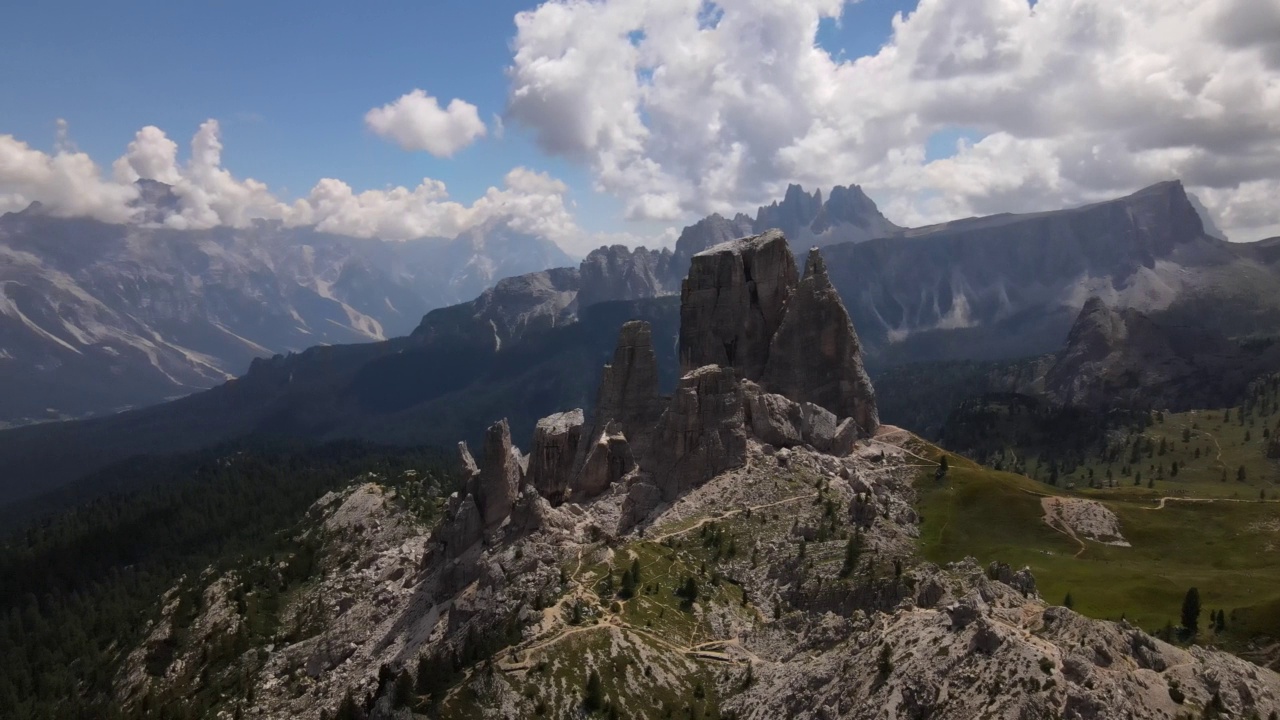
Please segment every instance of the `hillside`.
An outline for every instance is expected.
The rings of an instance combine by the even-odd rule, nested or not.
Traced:
[[[211,387],[244,372],[253,358],[300,351],[314,345],[377,341],[409,333],[428,310],[468,300],[504,277],[570,264],[568,256],[552,242],[519,233],[497,221],[453,239],[427,238],[407,243],[347,237],[262,222],[245,229],[175,230],[156,225],[114,225],[91,220],[55,217],[34,208],[0,216],[0,396],[0,426],[104,413],[155,403]]]

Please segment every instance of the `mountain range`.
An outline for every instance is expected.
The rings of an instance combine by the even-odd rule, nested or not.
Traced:
[[[474,228],[453,239],[427,238],[411,242],[387,242],[353,238],[262,222],[245,229],[173,230],[158,226],[109,224],[91,220],[54,217],[35,205],[22,212],[0,216],[0,396],[4,396],[0,425],[65,418],[151,404],[204,389],[243,373],[252,359],[319,345],[376,341],[409,333],[427,311],[472,298],[501,278],[569,263],[570,258],[551,241],[518,233],[500,221]],[[165,203],[168,186],[141,180],[149,203]]]
[[[1180,183],[1170,181],[1112,201],[1069,210],[972,219],[908,231],[890,225],[857,188],[838,188],[825,200],[793,186],[782,203],[760,209],[756,219],[711,217],[685,229],[672,252],[604,246],[577,266],[533,272],[503,279],[471,301],[429,311],[407,336],[356,344],[323,345],[255,360],[243,376],[182,400],[108,417],[0,432],[0,465],[11,469],[0,484],[0,502],[37,495],[112,462],[140,453],[194,448],[249,434],[319,439],[355,437],[387,442],[439,444],[470,434],[493,417],[507,416],[514,432],[529,433],[537,419],[570,402],[590,407],[598,364],[608,357],[610,328],[633,316],[650,320],[661,368],[674,368],[679,291],[693,255],[766,223],[790,224],[807,242],[822,237],[828,275],[860,331],[863,352],[873,377],[897,366],[924,361],[1019,359],[1056,352],[1088,297],[1098,296],[1115,309],[1134,308],[1189,327],[1212,326],[1225,337],[1280,331],[1280,254],[1275,241],[1236,245],[1214,237]],[[369,283],[383,294],[341,301],[356,310],[388,305],[384,283]],[[4,218],[6,224],[49,222],[64,229],[72,223],[21,214]],[[667,369],[664,382],[674,383],[674,370]]]

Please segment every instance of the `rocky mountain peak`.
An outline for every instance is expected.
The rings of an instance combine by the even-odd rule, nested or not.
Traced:
[[[1183,325],[1169,319],[1159,319],[1133,308],[1112,308],[1099,298],[1093,296],[1084,304],[1068,334],[1066,344],[1059,352],[1043,360],[1044,369],[1038,373],[1044,386],[1032,385],[1023,389],[1034,394],[1041,392],[1059,404],[1084,407],[1123,407],[1175,409],[1216,406],[1238,396],[1252,379],[1274,364],[1277,351],[1250,354],[1220,333],[1197,326]]]
[[[768,346],[782,319],[787,301],[798,280],[797,264],[781,231],[770,231],[763,234],[720,244],[694,256],[687,277],[682,286],[680,349],[681,369],[686,372],[708,365],[736,368],[745,379],[755,380],[761,378],[768,356]]]
[[[483,461],[477,466],[462,445],[462,459],[484,527],[496,530],[523,500],[517,498],[520,486],[528,485],[553,508],[567,501],[582,503],[625,486],[619,529],[628,528],[703,483],[745,462],[751,441],[783,448],[804,446],[844,456],[879,426],[874,392],[863,368],[858,338],[817,248],[810,252],[802,280],[784,234],[777,230],[725,242],[695,255],[682,287],[680,357],[683,373],[671,398],[660,396],[651,325],[640,320],[622,325],[611,363],[603,367],[595,411],[587,423],[579,409],[546,417],[536,425],[526,479],[520,453],[512,446],[506,421],[493,425],[486,434]],[[445,523],[440,540],[446,546],[474,528],[466,503],[453,503],[460,519]]]

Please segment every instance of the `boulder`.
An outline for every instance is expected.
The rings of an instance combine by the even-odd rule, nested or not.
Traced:
[[[619,531],[624,531],[644,521],[662,502],[662,491],[646,477],[640,476],[634,476],[628,485],[626,495],[623,501],[619,527]]]
[[[763,392],[753,383],[744,380],[743,385],[744,406],[747,412],[752,433],[762,442],[778,448],[796,446],[802,443],[802,432],[803,420],[801,406],[782,396]]]
[[[635,466],[632,453],[627,440],[616,423],[610,423],[590,447],[581,472],[576,477],[571,491],[573,499],[588,499],[602,493],[629,473]]]
[[[857,443],[861,438],[863,434],[858,424],[851,418],[844,418],[837,426],[830,448],[829,453],[838,457],[846,457],[852,454],[856,448]]]
[[[581,408],[543,418],[536,425],[530,457],[527,481],[553,506],[559,505],[565,498],[582,437],[584,418]]]
[[[669,406],[662,416],[655,431],[654,442],[647,468],[661,491],[664,500],[671,500],[727,470],[741,466],[745,462],[747,445],[744,409],[735,371],[731,368],[711,365],[689,372],[681,378]]]
[[[792,447],[807,444],[820,451],[827,452],[831,447],[837,431],[836,417],[827,410],[812,403],[799,404],[781,395],[764,392],[754,383],[743,381],[741,385],[743,402],[748,424],[753,435],[763,443],[776,447]]]
[[[832,445],[837,429],[837,421],[835,415],[826,409],[810,402],[801,404],[801,420],[802,436],[805,442],[821,452],[828,452]]]
[[[863,365],[860,342],[844,305],[830,281],[820,252],[815,248],[809,253],[805,274],[786,306],[786,312],[768,350],[768,363],[763,376],[762,387],[796,401],[814,403],[842,417],[853,418],[862,437],[873,435],[879,424],[875,395]]]
[[[764,373],[773,337],[782,322],[787,302],[797,283],[797,270],[794,258],[782,232],[770,231],[760,235],[720,244],[693,256],[688,276],[682,284],[681,321],[679,341],[681,370],[686,373],[709,364],[735,369],[740,377],[758,381]]]
[[[523,459],[518,449],[512,445],[509,426],[505,418],[489,428],[485,435],[483,459],[475,485],[475,499],[486,528],[495,527],[508,517],[521,485]]]

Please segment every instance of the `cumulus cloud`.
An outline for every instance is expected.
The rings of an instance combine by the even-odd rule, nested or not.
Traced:
[[[823,19],[848,22],[844,0],[553,0],[517,16],[508,114],[531,129],[543,149],[587,163],[599,188],[624,200],[629,217],[666,220],[737,210],[778,197],[789,181],[821,186],[852,182],[863,184],[900,223],[917,224],[977,213],[1039,209],[1123,194],[1150,183],[1179,176],[1201,196],[1235,239],[1247,239],[1280,222],[1280,205],[1255,200],[1280,195],[1280,14],[1273,3],[1229,0],[921,0],[915,11],[895,18],[890,39],[874,56],[840,60],[815,43]],[[952,157],[932,158],[926,151],[932,137],[961,131],[977,140],[959,142]]]
[[[480,118],[476,106],[456,98],[450,101],[447,107],[442,108],[436,98],[426,94],[423,90],[416,89],[391,103],[369,110],[365,117],[366,126],[375,133],[398,144],[402,149],[410,151],[424,151],[438,157],[450,157],[486,134],[486,127]]]
[[[179,161],[179,146],[156,126],[139,129],[122,156],[113,162],[111,178],[104,178],[90,156],[77,151],[61,125],[53,155],[34,149],[9,135],[0,136],[0,212],[23,209],[36,200],[56,215],[89,217],[112,223],[155,221],[175,229],[204,229],[221,226],[245,227],[259,220],[277,220],[288,226],[315,226],[318,230],[357,237],[393,240],[455,236],[471,228],[499,222],[519,232],[550,239],[571,252],[583,252],[593,240],[578,228],[569,207],[567,185],[549,175],[520,166],[508,172],[500,187],[492,187],[469,205],[452,200],[444,183],[427,177],[413,189],[403,187],[357,192],[339,178],[321,178],[305,197],[289,203],[280,199],[263,183],[251,178],[239,178],[222,165],[222,143],[218,121],[208,120],[194,133],[186,162]],[[159,181],[171,187],[175,202],[142,214],[138,180]]]
[[[84,216],[97,218],[110,222],[126,222],[133,217],[134,211],[130,204],[137,198],[138,192],[132,186],[122,185],[103,178],[100,169],[87,154],[76,151],[66,137],[65,123],[59,121],[58,149],[51,155],[34,149],[10,135],[0,135],[0,212],[22,210],[37,199],[46,205],[49,212],[62,216]]]

